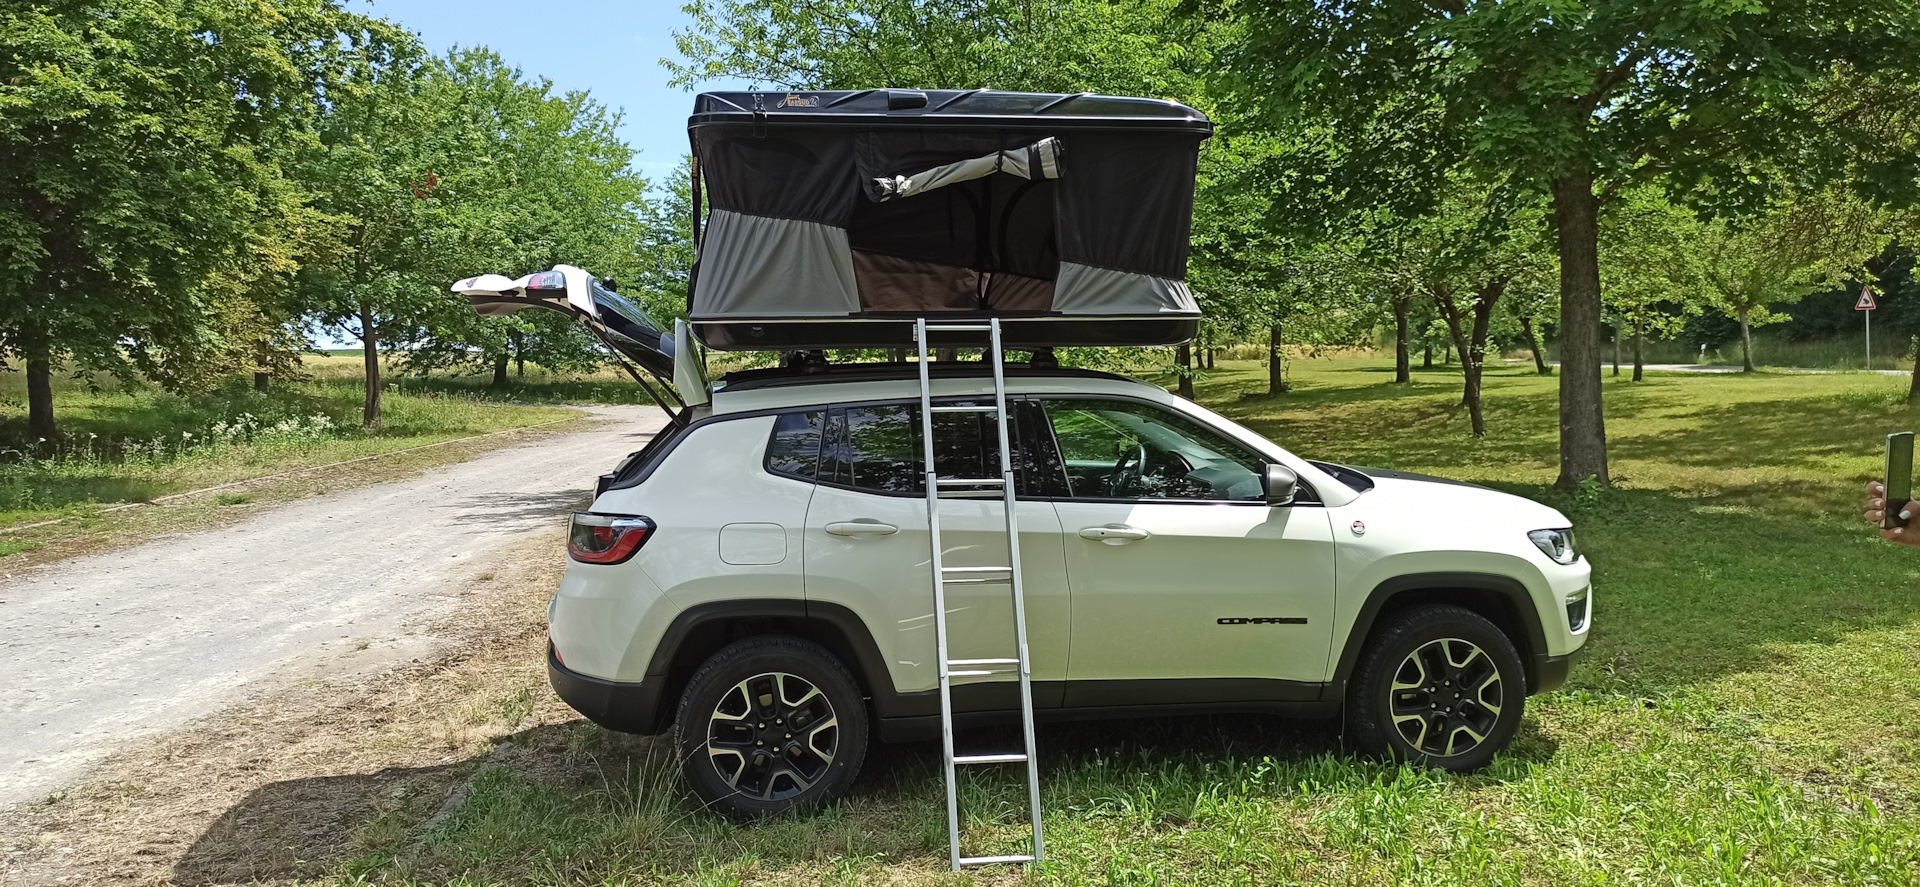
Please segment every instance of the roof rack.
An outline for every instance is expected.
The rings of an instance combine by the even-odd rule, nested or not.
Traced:
[[[914,380],[919,377],[918,363],[868,363],[852,364],[815,364],[808,367],[785,367],[735,371],[720,377],[718,388],[723,391],[760,390],[805,385]],[[1006,378],[1071,378],[1125,381],[1125,377],[1095,370],[1008,363],[1003,365]],[[931,379],[983,379],[992,377],[992,364],[986,360],[976,361],[933,361],[927,367]]]

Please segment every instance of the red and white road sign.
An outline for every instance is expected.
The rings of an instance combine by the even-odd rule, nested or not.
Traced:
[[[1855,309],[1867,311],[1874,310],[1877,306],[1873,293],[1870,286],[1865,286],[1856,302]]]

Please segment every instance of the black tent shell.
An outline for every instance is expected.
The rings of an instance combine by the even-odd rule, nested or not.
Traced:
[[[1212,125],[1201,113],[1175,102],[1099,95],[897,89],[779,93],[710,93],[698,95],[689,128],[697,174],[711,208],[690,287],[690,319],[701,340],[719,350],[901,346],[911,344],[911,318],[962,320],[1000,317],[1008,347],[1154,345],[1186,341],[1197,328],[1199,309],[1185,282],[1198,150]]]

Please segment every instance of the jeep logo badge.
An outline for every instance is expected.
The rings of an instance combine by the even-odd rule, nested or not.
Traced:
[[[1215,620],[1220,625],[1257,625],[1266,624],[1303,625],[1309,623],[1306,617],[1225,617]]]

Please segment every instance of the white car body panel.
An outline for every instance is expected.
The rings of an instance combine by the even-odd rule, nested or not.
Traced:
[[[1393,578],[1418,573],[1478,573],[1510,578],[1525,586],[1542,624],[1548,656],[1568,655],[1584,643],[1588,629],[1569,630],[1566,597],[1589,588],[1589,564],[1557,565],[1530,542],[1527,531],[1571,526],[1559,512],[1522,498],[1464,484],[1378,475],[1373,489],[1360,493],[1319,468],[1218,414],[1157,388],[1118,378],[1009,377],[1010,395],[1104,396],[1143,401],[1186,415],[1295,472],[1321,502],[1291,505],[1024,500],[1019,518],[1035,682],[1270,677],[1310,683],[1332,680],[1346,643],[1373,590]],[[552,612],[553,638],[569,669],[594,678],[637,683],[673,617],[688,608],[715,601],[780,599],[839,604],[861,617],[881,655],[896,693],[936,688],[925,499],[850,490],[767,473],[763,453],[775,419],[762,411],[858,402],[917,400],[914,380],[822,381],[715,392],[703,423],[690,430],[640,485],[599,495],[595,512],[648,515],[659,529],[629,563],[605,566],[570,563]],[[1011,614],[1004,584],[956,585],[949,595],[952,658],[1010,658]],[[1006,562],[998,500],[941,500],[948,566],[987,566]],[[1080,538],[1079,530],[1112,522],[1146,529],[1152,537],[1122,545]],[[990,393],[990,379],[934,379],[934,397]],[[875,520],[898,528],[886,535],[829,533],[828,523]],[[1230,617],[1305,617],[1307,624],[1219,624]]]
[[[1334,606],[1334,544],[1324,508],[1210,503],[1055,501],[1065,536],[1073,609],[1070,681],[1194,678],[1271,678],[1320,681],[1327,657]],[[1139,540],[1081,538],[1080,530],[1114,525],[1134,528],[1150,535]],[[1298,618],[1305,624],[1219,624],[1222,618]]]
[[[806,521],[807,600],[842,605],[865,618],[898,692],[935,690],[938,684],[934,631],[930,546],[925,498],[881,495],[820,485]],[[1025,502],[1018,504],[1023,578],[1034,681],[1060,681],[1066,676],[1070,609],[1058,521],[1049,502]],[[949,585],[947,592],[949,659],[1011,658],[1015,655],[1011,600],[1006,582]],[[942,499],[941,504],[944,567],[1001,567],[1009,563],[1001,504],[998,500]],[[865,520],[898,528],[893,534],[836,535],[826,530],[830,524]],[[955,677],[955,684],[992,681],[998,677]]]

